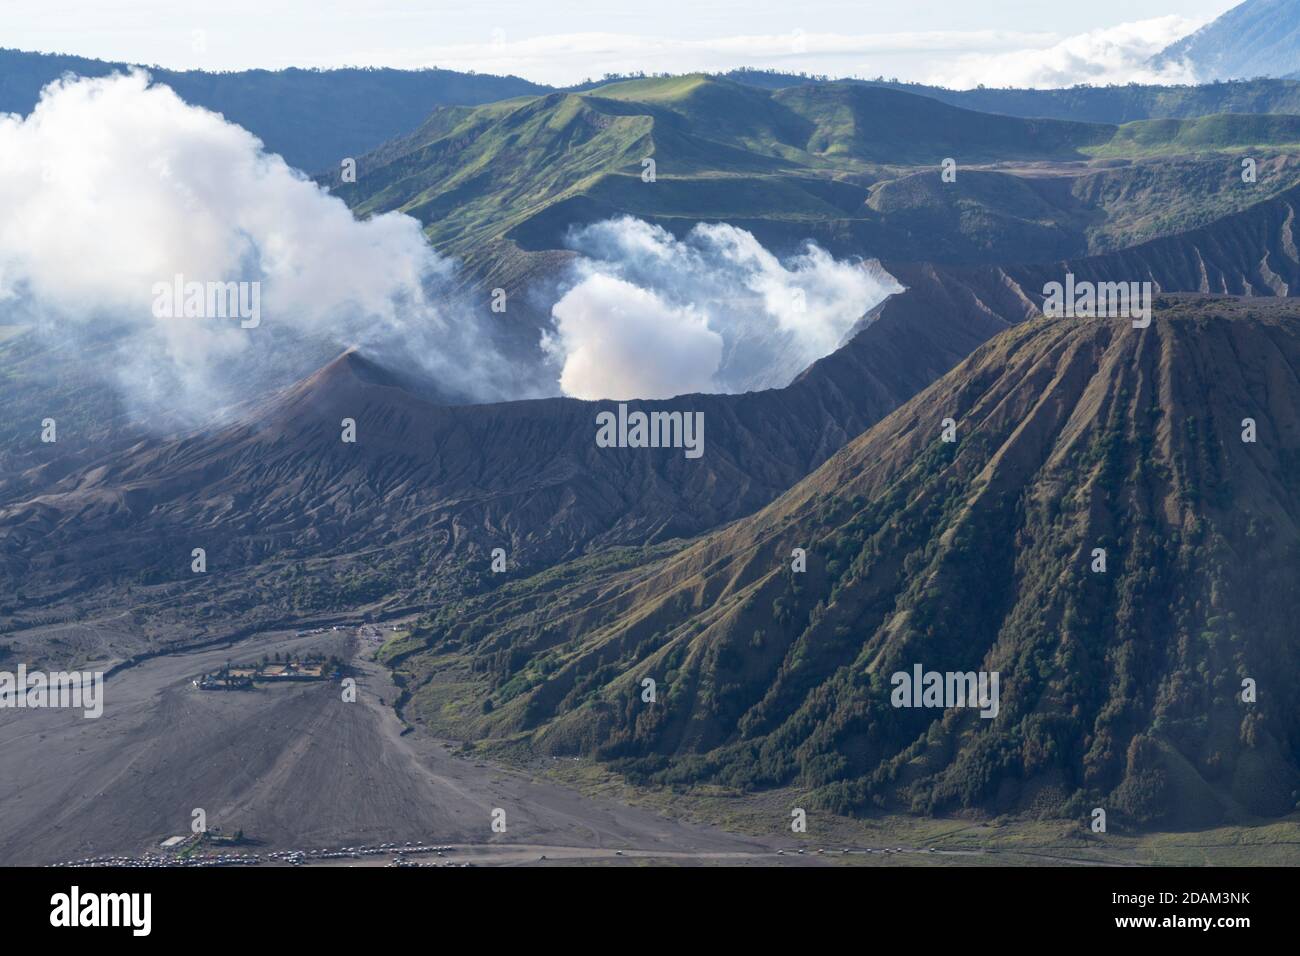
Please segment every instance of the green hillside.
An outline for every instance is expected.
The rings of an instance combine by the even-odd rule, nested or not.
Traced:
[[[966,164],[1004,160],[1081,159],[1083,149],[1106,142],[1112,133],[1112,127],[1057,120],[1029,120],[970,111],[900,91],[850,84],[833,84],[797,87],[772,93],[772,98],[810,121],[813,131],[806,149],[815,156],[841,158],[846,161],[905,165],[936,164],[947,156]]]
[[[1209,83],[1197,86],[1167,86],[1134,84],[1103,86],[1083,84],[1067,88],[1033,89],[982,87],[964,90],[895,81],[847,79],[836,81],[904,91],[975,111],[1027,118],[1051,118],[1093,123],[1120,124],[1144,119],[1187,118],[1221,113],[1300,114],[1300,82],[1293,76],[1281,79],[1262,78]],[[747,69],[722,74],[725,78],[764,89],[774,90],[829,82],[796,74]]]
[[[1160,119],[1132,122],[1120,126],[1105,144],[1084,148],[1090,155],[1111,157],[1122,156],[1131,157],[1194,151],[1233,151],[1261,147],[1294,151],[1300,150],[1300,115],[1280,115],[1216,114],[1192,119]]]
[[[811,237],[837,254],[949,261],[1033,261],[1097,252],[1168,228],[1195,226],[1286,189],[1300,178],[1289,158],[1300,124],[1296,117],[1231,115],[1110,125],[980,114],[908,92],[862,84],[810,84],[771,90],[701,75],[616,82],[579,92],[522,97],[484,106],[440,108],[413,132],[360,159],[356,184],[330,180],[331,188],[362,215],[399,209],[419,219],[436,247],[500,274],[503,238],[534,251],[561,249],[571,226],[627,213],[682,231],[701,220],[727,221],[748,229],[768,245],[785,249]],[[1250,192],[1228,188],[1240,178],[1217,154],[1252,149],[1268,172]],[[959,164],[956,182],[942,181],[939,166],[947,157]],[[655,182],[644,181],[645,160],[655,163]],[[1176,160],[1176,175],[1162,174],[1163,164]]]

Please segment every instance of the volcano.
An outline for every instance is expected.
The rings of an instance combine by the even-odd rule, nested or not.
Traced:
[[[486,705],[458,729],[487,737],[524,733],[541,751],[596,755],[636,780],[664,784],[716,783],[748,789],[801,785],[835,811],[1028,811],[1080,816],[1100,805],[1121,825],[1197,825],[1293,810],[1300,777],[1300,666],[1292,630],[1300,605],[1300,312],[1291,301],[1205,296],[1160,297],[1152,327],[1139,331],[1123,320],[1037,319],[1006,330],[757,514],[664,555],[619,571],[583,566],[427,616],[420,650],[403,659],[420,676],[411,712],[430,721],[445,719],[433,707],[447,663],[470,656]],[[1001,675],[995,717],[970,707],[899,708],[891,700],[891,677],[917,669]],[[641,697],[647,678],[658,686],[653,706]]]

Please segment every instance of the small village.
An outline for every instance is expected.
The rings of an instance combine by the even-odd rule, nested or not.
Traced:
[[[282,658],[278,653],[272,657],[264,657],[262,662],[232,665],[228,663],[216,672],[203,674],[191,681],[197,689],[209,691],[226,690],[252,690],[257,682],[271,683],[336,679],[341,674],[342,662],[336,657],[310,656],[303,658]]]

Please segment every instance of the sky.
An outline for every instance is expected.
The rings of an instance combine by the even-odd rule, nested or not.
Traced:
[[[357,65],[415,68],[432,66],[520,76],[557,86],[614,72],[720,71],[745,66],[844,76],[889,77],[961,87],[978,85],[1061,86],[1076,83],[1191,81],[1176,65],[1157,75],[1146,66],[1148,56],[1235,5],[1234,0],[1097,0],[1083,5],[1045,0],[681,0],[219,0],[0,0],[1,45],[16,49],[66,53],[180,69],[226,70]]]

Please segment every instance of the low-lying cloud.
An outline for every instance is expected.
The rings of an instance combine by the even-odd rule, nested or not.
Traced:
[[[409,68],[427,66],[522,76],[538,82],[565,85],[608,74],[641,71],[656,73],[723,72],[736,69],[772,69],[838,77],[892,77],[965,89],[977,86],[1064,87],[1082,83],[1192,83],[1191,71],[1185,64],[1150,65],[1149,58],[1204,24],[1209,19],[1170,15],[1099,27],[1075,34],[1031,29],[945,29],[863,32],[849,18],[841,32],[796,28],[781,34],[742,34],[686,37],[594,31],[528,36],[501,29],[475,43],[443,44],[405,49],[359,50],[348,61]]]
[[[1084,32],[1041,46],[1009,51],[969,53],[956,56],[943,68],[924,77],[927,83],[965,90],[981,84],[996,87],[1060,88],[1081,84],[1181,84],[1197,82],[1190,64],[1175,62],[1153,65],[1150,59],[1203,24],[1201,20],[1170,15]]]
[[[236,371],[285,361],[314,347],[326,351],[355,345],[381,356],[416,363],[450,392],[483,399],[502,396],[510,377],[469,318],[450,315],[442,291],[449,286],[450,265],[432,251],[414,218],[390,213],[359,222],[344,205],[270,153],[252,134],[214,113],[186,104],[168,87],[153,85],[142,71],[98,79],[67,79],[48,86],[30,116],[0,115],[0,210],[0,321],[32,322],[55,340],[92,342],[113,352],[116,381],[137,413],[185,410],[198,419],[241,397]],[[261,320],[255,329],[243,327],[238,319],[154,316],[155,288],[180,276],[187,281],[259,283]]]
[[[566,290],[552,308],[554,331],[544,338],[544,347],[560,366],[559,381],[564,394],[587,399],[663,398],[690,392],[733,392],[783,386],[808,365],[834,350],[863,315],[899,287],[889,276],[862,263],[838,260],[811,242],[783,262],[763,247],[750,232],[725,224],[699,224],[680,240],[662,228],[628,216],[574,230],[568,244],[580,253]]]

